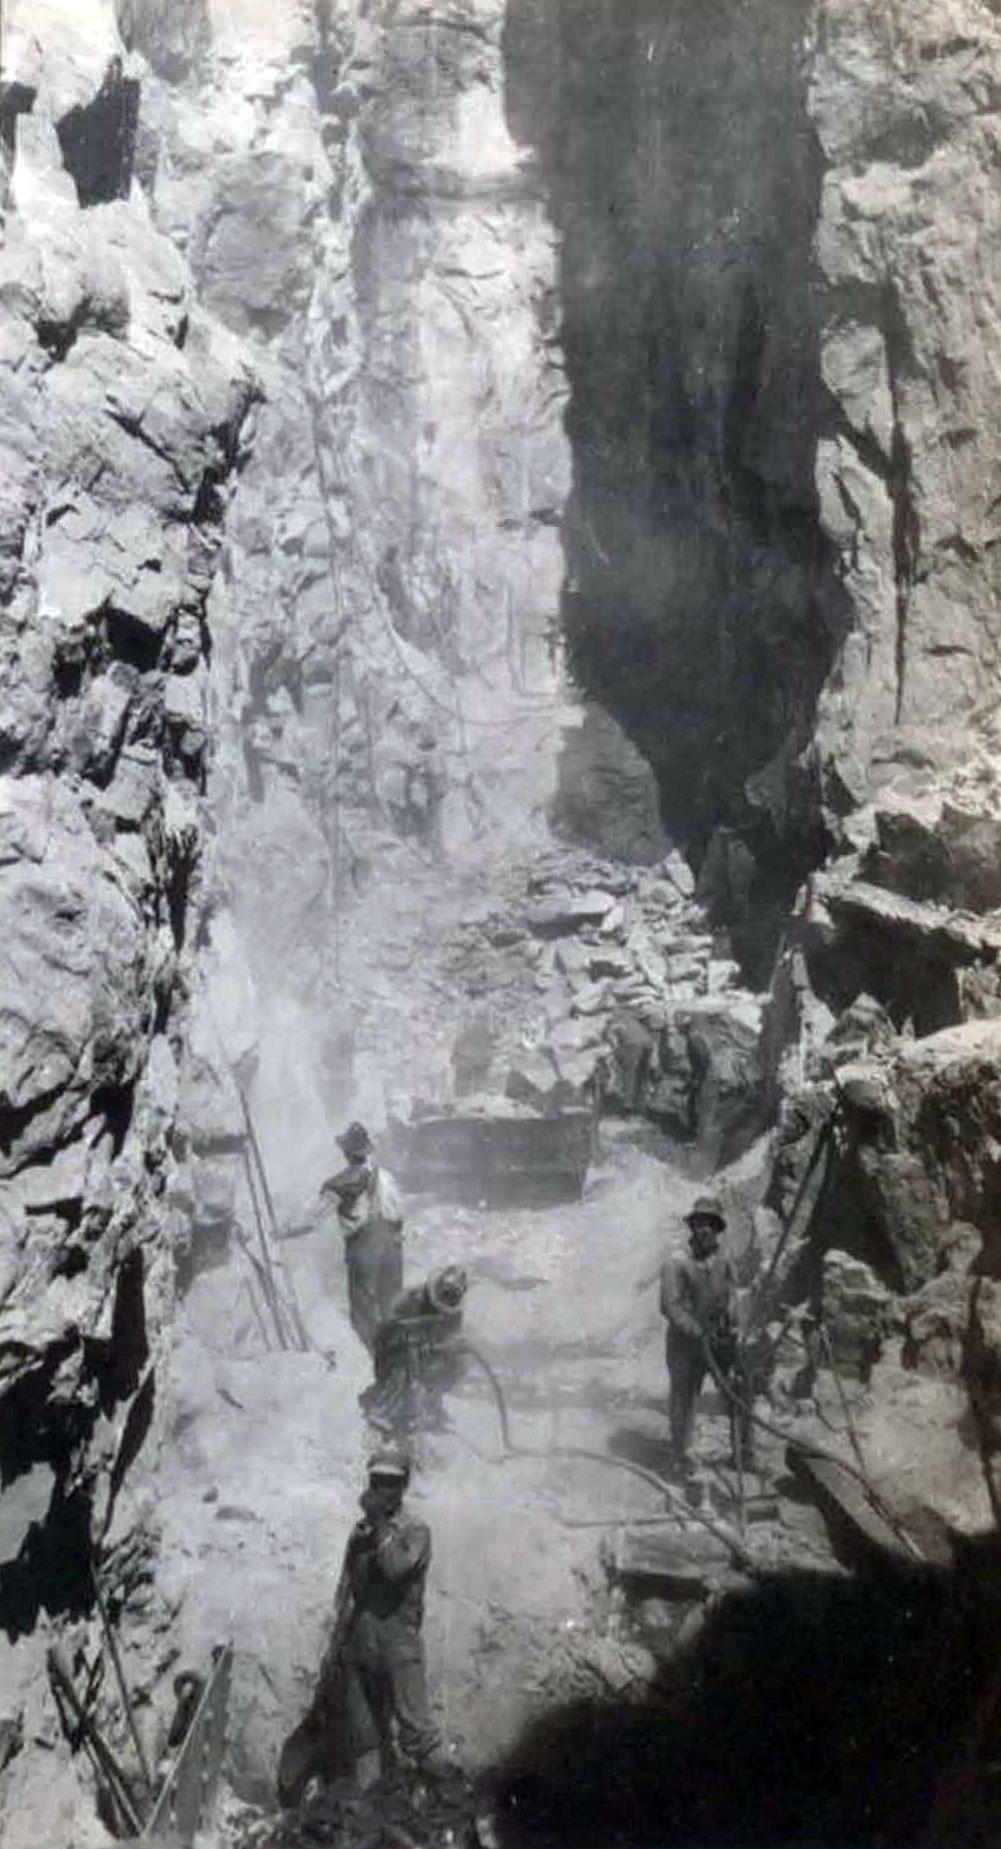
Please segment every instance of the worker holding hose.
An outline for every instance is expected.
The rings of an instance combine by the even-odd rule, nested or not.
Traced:
[[[283,1746],[278,1773],[279,1799],[286,1808],[297,1805],[315,1782],[327,1786],[342,1773],[364,1787],[402,1765],[435,1784],[460,1774],[457,1760],[442,1740],[431,1713],[422,1633],[426,1583],[432,1550],[431,1530],[408,1510],[404,1500],[411,1476],[411,1462],[404,1452],[387,1447],[369,1459],[366,1485],[360,1498],[361,1516],[349,1536],[335,1598],[333,1622],[310,1709]]]
[[[746,1383],[741,1366],[736,1319],[736,1284],[730,1257],[719,1248],[726,1229],[725,1213],[717,1196],[698,1196],[686,1218],[689,1231],[689,1253],[666,1260],[661,1270],[660,1307],[667,1324],[666,1356],[670,1379],[669,1419],[672,1449],[677,1466],[690,1469],[689,1455],[699,1397],[707,1373],[715,1376],[727,1395],[735,1460],[749,1462],[751,1425]]]

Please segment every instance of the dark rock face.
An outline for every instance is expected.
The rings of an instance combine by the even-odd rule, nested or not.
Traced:
[[[73,177],[80,206],[90,206],[128,198],[132,180],[141,87],[136,79],[123,77],[120,58],[112,60],[104,81],[94,100],[85,106],[76,105],[55,125],[65,166]]]
[[[561,286],[576,480],[563,525],[569,572],[563,607],[573,665],[582,681],[608,702],[657,769],[669,827],[703,842],[722,812],[750,820],[744,783],[777,757],[788,763],[786,808],[816,695],[831,660],[835,597],[827,580],[813,475],[822,396],[811,248],[820,201],[820,155],[807,108],[806,8],[775,8],[754,16],[738,6],[636,5],[573,9],[515,0],[507,23],[507,104],[512,129],[536,151],[563,240]],[[786,852],[809,821],[801,806],[786,816]]]

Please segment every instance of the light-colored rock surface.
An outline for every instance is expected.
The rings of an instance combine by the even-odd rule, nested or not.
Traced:
[[[58,1752],[17,1756],[2,1775],[5,1843],[104,1840],[59,1752],[59,1734],[40,1670],[53,1619],[90,1598],[78,1585],[112,1507],[110,1468],[130,1417],[140,1417],[143,1373],[159,1364],[175,1291],[173,1252],[180,1227],[168,1193],[179,1163],[176,1123],[188,953],[196,922],[200,805],[208,741],[198,702],[208,642],[202,619],[223,536],[205,487],[222,496],[240,457],[257,388],[251,365],[195,302],[186,266],[128,182],[129,148],[97,138],[109,190],[106,203],[80,204],[95,176],[84,160],[72,177],[62,166],[57,126],[107,96],[107,62],[122,50],[109,6],[77,7],[10,8],[4,73],[34,93],[32,111],[18,116],[0,265],[0,437],[4,474],[0,534],[3,775],[0,782],[0,1426],[5,1484],[45,1456],[52,1476],[31,1529],[4,1548],[4,1627],[23,1647],[6,1653],[2,1703]]]

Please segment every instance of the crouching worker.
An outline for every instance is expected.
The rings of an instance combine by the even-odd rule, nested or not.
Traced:
[[[443,1429],[448,1425],[443,1396],[456,1386],[465,1369],[466,1353],[462,1338],[462,1312],[469,1281],[462,1266],[452,1265],[431,1274],[425,1283],[402,1292],[376,1333],[373,1356],[375,1380],[358,1400],[367,1419],[378,1430],[398,1436],[412,1431]]]
[[[315,1792],[342,1781],[366,1787],[404,1762],[434,1781],[453,1777],[460,1769],[445,1751],[430,1713],[422,1632],[426,1579],[432,1555],[429,1527],[409,1515],[403,1500],[410,1478],[410,1462],[400,1451],[384,1450],[369,1460],[367,1485],[360,1498],[362,1517],[349,1536],[336,1597],[333,1627],[310,1709],[283,1747],[278,1776],[279,1799],[284,1806],[293,1807]]]

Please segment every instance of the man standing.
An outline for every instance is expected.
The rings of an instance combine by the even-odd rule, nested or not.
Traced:
[[[730,1258],[719,1248],[727,1224],[720,1200],[712,1196],[699,1196],[686,1217],[689,1229],[690,1253],[666,1261],[661,1270],[660,1308],[667,1322],[666,1355],[670,1378],[669,1418],[672,1447],[676,1463],[687,1468],[699,1394],[708,1371],[732,1382],[736,1394],[741,1394],[736,1372],[735,1283]],[[731,1431],[736,1452],[749,1437],[749,1430],[731,1402]]]
[[[658,1041],[639,1016],[622,1009],[612,1020],[608,1034],[614,1061],[613,1087],[617,1090],[623,1107],[627,1112],[638,1113],[642,1108],[646,1090],[656,1059]]]
[[[391,1176],[375,1162],[372,1140],[363,1124],[354,1121],[337,1141],[347,1159],[347,1166],[321,1186],[321,1196],[333,1195],[337,1198],[338,1216],[344,1239],[351,1324],[363,1343],[371,1352],[378,1325],[385,1319],[403,1284],[402,1232],[403,1214],[398,1192]]]
[[[410,1516],[402,1503],[410,1478],[410,1462],[401,1452],[386,1450],[375,1455],[368,1465],[368,1484],[360,1499],[363,1515],[349,1539],[346,1567],[351,1609],[340,1666],[344,1677],[342,1698],[349,1748],[356,1761],[378,1749],[383,1774],[391,1768],[399,1752],[427,1776],[440,1779],[457,1769],[447,1757],[430,1713],[422,1632],[426,1580],[431,1558],[431,1533],[426,1525]]]
[[[376,1334],[373,1355],[376,1381],[360,1395],[360,1404],[369,1422],[379,1430],[395,1435],[421,1428],[441,1428],[447,1421],[442,1397],[460,1379],[465,1362],[461,1340],[462,1308],[469,1282],[464,1268],[453,1264],[430,1275],[424,1284],[409,1288],[398,1297]]]

